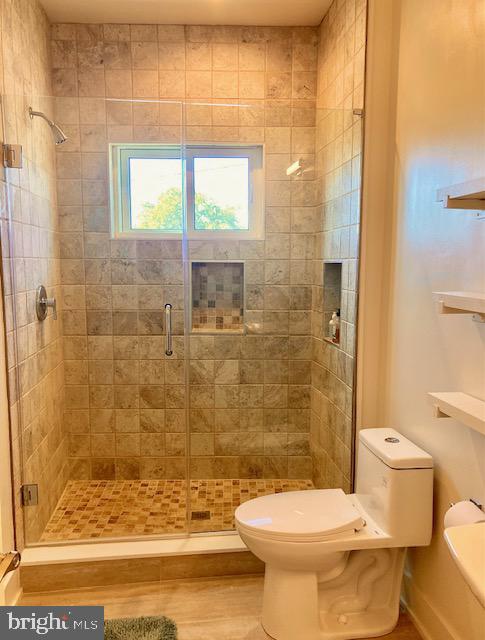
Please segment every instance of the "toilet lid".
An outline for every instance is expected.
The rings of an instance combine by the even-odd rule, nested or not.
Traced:
[[[242,529],[252,530],[268,537],[301,539],[330,536],[338,533],[356,531],[360,530],[364,525],[361,515],[341,489],[325,489],[288,492],[259,497],[248,501],[239,506],[235,512],[236,520]]]

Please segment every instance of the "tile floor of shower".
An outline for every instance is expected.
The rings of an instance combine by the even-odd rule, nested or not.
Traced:
[[[188,530],[193,533],[234,530],[234,511],[242,503],[256,497],[290,491],[314,489],[313,481],[306,479],[217,479],[197,480],[190,480],[190,510],[187,514],[187,492],[185,480],[131,480],[127,481],[109,480],[75,480],[68,483],[41,537],[41,542],[47,542],[104,538],[185,534]]]

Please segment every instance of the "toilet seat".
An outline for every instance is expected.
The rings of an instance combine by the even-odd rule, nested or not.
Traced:
[[[256,498],[244,503],[237,508],[235,515],[239,530],[262,538],[294,542],[311,542],[337,536],[353,534],[363,528],[364,522],[359,512],[341,489],[326,489],[322,490],[306,490],[273,494]]]

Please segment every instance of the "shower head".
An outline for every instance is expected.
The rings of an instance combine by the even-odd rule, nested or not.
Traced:
[[[34,111],[31,106],[29,109],[29,115],[32,120],[35,116],[40,117],[45,120],[48,124],[50,128],[56,145],[60,145],[67,141],[67,137],[64,133],[60,127],[51,120],[43,113],[38,111]]]
[[[298,159],[298,160],[294,162],[287,168],[286,172],[287,176],[289,176],[294,175],[299,177],[303,174],[304,168],[304,162],[302,159]]]

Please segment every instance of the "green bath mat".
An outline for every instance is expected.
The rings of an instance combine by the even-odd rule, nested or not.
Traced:
[[[148,617],[143,617],[120,619],[106,620],[104,626],[104,640],[177,640],[177,632],[175,623],[171,620],[163,616],[152,616]]]

